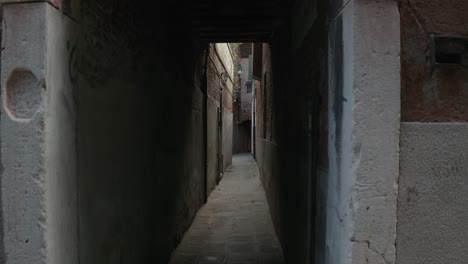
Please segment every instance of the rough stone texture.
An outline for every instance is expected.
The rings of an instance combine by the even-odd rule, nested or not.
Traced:
[[[5,48],[2,58],[2,83],[3,91],[1,135],[2,139],[2,161],[4,168],[2,175],[3,214],[7,217],[4,224],[5,263],[78,263],[77,242],[76,155],[74,88],[68,73],[71,50],[66,44],[74,41],[75,23],[47,3],[9,4],[3,7],[5,28],[4,32]]]
[[[468,149],[468,124],[456,123],[402,123],[401,132],[400,172],[398,204],[397,259],[397,264],[409,264],[464,263],[468,258],[468,217],[467,213],[468,195],[468,178],[465,174],[468,170],[468,158],[466,150]]]
[[[17,4],[28,3],[32,1],[30,0],[0,0],[0,4]],[[41,2],[48,3],[55,6],[60,6],[62,0],[38,0],[33,2]]]
[[[430,35],[446,35],[460,37],[468,37],[468,2],[464,0],[436,0],[432,1],[416,0],[402,0],[400,4],[402,49],[401,53],[402,77],[402,121],[438,122],[453,121],[468,121],[468,69],[461,67],[449,67],[445,66],[437,67],[431,66],[429,40]]]
[[[205,264],[212,263],[241,264],[277,264],[284,263],[281,250],[273,228],[264,191],[259,180],[259,174],[255,163],[250,155],[242,154],[233,157],[233,164],[227,171],[219,185],[212,193],[207,203],[199,211],[192,225],[179,246],[173,254],[170,264],[188,264],[201,263]]]
[[[28,0],[0,0],[0,4],[2,5],[13,4],[20,4],[34,2],[39,2],[48,3],[58,9],[62,12],[73,18],[73,20],[76,20],[80,18],[81,6],[81,4],[82,0],[32,0],[34,1]]]
[[[21,119],[30,119],[40,106],[42,99],[41,92],[42,84],[31,71],[23,69],[15,69],[10,75],[6,83],[5,92],[5,106],[13,117]]]
[[[21,101],[8,102],[6,83],[17,70],[24,70],[30,72],[35,80],[46,80],[46,72],[45,57],[47,44],[43,36],[46,34],[46,5],[42,3],[33,4],[4,6],[4,23],[8,27],[3,31],[4,49],[2,53],[2,102],[1,125],[2,149],[2,164],[4,169],[2,173],[2,213],[4,217],[3,227],[5,254],[5,263],[25,263],[44,263],[45,256],[44,229],[46,224],[44,197],[45,188],[44,165],[44,110],[43,105],[31,111],[32,115],[27,118],[16,117],[10,106]],[[40,89],[40,93],[29,92],[28,95],[39,96],[39,98],[22,98],[22,100],[42,101],[45,93],[45,87],[38,87],[34,82],[23,89]]]
[[[325,263],[395,263],[396,213],[400,111],[400,67],[399,54],[400,33],[398,8],[396,1],[380,1],[352,0],[347,2],[334,19],[330,29],[330,76],[329,111],[329,172],[328,179],[326,249]]]

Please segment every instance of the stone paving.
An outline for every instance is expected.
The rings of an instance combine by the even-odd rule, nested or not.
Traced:
[[[220,263],[231,264],[284,264],[281,248],[274,231],[264,191],[260,182],[257,166],[250,154],[233,155],[233,165],[227,169],[221,182],[212,192],[207,203],[199,211],[193,223],[178,247],[173,254],[170,264],[216,264]]]

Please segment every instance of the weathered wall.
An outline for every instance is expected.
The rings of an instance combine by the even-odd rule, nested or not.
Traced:
[[[468,217],[467,213],[468,195],[468,179],[466,175],[468,168],[467,144],[468,130],[468,124],[460,123],[430,123],[404,122],[401,128],[401,153],[398,210],[397,263],[401,264],[438,263],[464,263],[468,257]]]
[[[397,264],[414,263],[463,263],[467,258],[467,229],[466,206],[467,200],[466,163],[466,121],[468,121],[468,97],[466,92],[468,87],[467,69],[460,66],[432,65],[431,61],[430,36],[468,37],[466,29],[468,6],[467,1],[434,1],[402,0],[400,4],[401,23],[402,113],[401,149],[398,209],[397,248]]]
[[[207,138],[208,140],[207,145],[208,157],[207,172],[208,170],[207,179],[207,188],[209,194],[216,185],[218,177],[218,128],[219,120],[218,114],[219,104],[212,100],[208,98],[207,107]]]
[[[314,217],[317,174],[317,157],[320,116],[320,105],[326,95],[327,87],[327,36],[325,32],[327,3],[323,2],[317,4],[313,1],[297,1],[295,6],[285,7],[281,19],[282,23],[277,26],[270,45],[263,45],[263,74],[260,87],[256,87],[256,126],[256,155],[262,181],[266,191],[275,228],[281,242],[287,263],[311,263],[313,260],[315,240],[315,222]]]
[[[78,103],[79,185],[80,254],[82,263],[144,263],[149,262],[166,263],[170,252],[177,244],[204,199],[203,159],[202,150],[202,95],[200,87],[201,54],[192,47],[191,39],[185,34],[183,20],[169,25],[165,22],[171,6],[163,6],[156,15],[130,3],[100,2],[88,1],[83,5],[83,35],[78,47],[77,70],[79,81]],[[165,41],[174,37],[177,31],[177,42]]]
[[[432,67],[431,62],[430,35],[441,36],[468,37],[467,29],[468,21],[468,2],[461,0],[444,1],[440,0],[429,1],[417,0],[402,0],[400,4],[401,22],[401,36],[402,40],[401,51],[402,83],[402,121],[408,121],[437,122],[468,121],[468,69],[460,66],[450,67]]]
[[[399,15],[396,1],[386,1],[353,0],[349,1],[334,1],[331,12],[332,18],[329,33],[330,44],[329,71],[329,116],[328,137],[329,168],[327,184],[326,214],[327,218],[325,258],[322,263],[395,263],[396,215],[397,184],[399,160],[400,90],[400,34]]]
[[[82,1],[83,12],[68,13],[73,19],[48,3],[21,3],[5,5],[5,47],[2,58],[2,117],[1,124],[3,173],[2,178],[2,211],[6,218],[3,225],[6,263],[166,263],[171,252],[205,198],[203,173],[202,98],[200,87],[202,63],[201,53],[183,29],[185,25],[183,18],[170,25],[164,24],[171,8],[161,5],[156,14],[142,7],[119,1]],[[166,39],[179,39],[169,44]]]
[[[4,167],[2,174],[2,211],[5,216],[4,229],[5,263],[77,263],[78,259],[77,243],[76,152],[74,88],[68,75],[70,48],[66,43],[75,41],[76,37],[73,33],[77,25],[71,20],[46,3],[27,3],[4,5],[4,48],[2,59],[2,119],[1,123],[2,151],[2,163]]]
[[[233,64],[232,57],[228,44],[211,44],[208,61],[208,73],[207,77],[208,103],[207,107],[208,109],[208,169],[208,190],[212,190],[216,186],[218,178],[218,153],[220,147],[223,158],[222,171],[232,164],[233,139],[233,101],[232,97],[233,81]],[[221,75],[223,72],[228,74],[226,83],[222,83]],[[222,121],[221,132],[219,132],[219,121],[220,117]],[[222,117],[217,115],[221,108]],[[221,87],[222,89],[222,97],[221,95]],[[219,145],[221,142],[221,147]]]
[[[45,199],[45,207],[47,211],[46,221],[47,225],[45,238],[47,254],[47,263],[78,263],[78,235],[77,198],[76,193],[77,183],[76,179],[77,175],[76,116],[77,118],[75,95],[77,91],[69,72],[71,61],[72,47],[67,45],[67,43],[75,42],[77,38],[76,30],[78,25],[71,19],[50,6],[46,9],[47,25],[47,47],[46,68],[48,69],[45,88],[49,93],[45,100],[45,113],[44,122],[45,130],[45,155],[44,160],[47,189]],[[56,76],[63,76],[62,79]]]

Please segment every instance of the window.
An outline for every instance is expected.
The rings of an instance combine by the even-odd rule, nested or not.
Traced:
[[[252,82],[247,82],[246,85],[246,92],[248,93],[252,93]]]

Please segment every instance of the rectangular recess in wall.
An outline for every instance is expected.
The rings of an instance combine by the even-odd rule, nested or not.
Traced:
[[[254,43],[253,56],[252,75],[253,79],[261,81],[260,80],[262,79],[263,55],[263,43]]]
[[[431,56],[432,64],[436,66],[459,66],[468,67],[468,38],[464,37],[444,36],[431,36],[430,42],[431,46]]]

